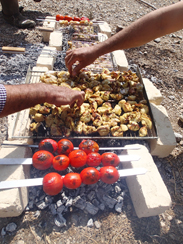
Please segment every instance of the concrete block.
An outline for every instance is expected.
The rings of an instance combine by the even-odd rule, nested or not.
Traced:
[[[146,147],[142,145],[136,144],[136,145],[140,146],[140,150],[130,150],[124,151],[124,154],[133,155],[133,154],[138,155],[141,157],[139,161],[123,162],[122,163],[123,168],[127,169],[130,168],[137,168],[141,167],[146,168],[148,172],[144,175],[130,176],[126,177],[126,180],[131,197],[136,214],[139,218],[146,217],[155,216],[164,213],[168,209],[169,209],[172,203],[170,195],[167,189],[155,164],[151,155]]]
[[[44,21],[43,23],[43,27],[47,28],[51,28],[55,29],[56,28],[56,24],[55,17],[49,16],[47,16]],[[42,32],[43,38],[43,42],[49,42],[49,40],[51,32],[43,31]]]
[[[158,139],[154,139],[149,142],[150,143],[151,153],[153,156],[157,156],[161,158],[167,157],[173,150],[176,146],[176,140],[173,129],[166,110],[162,105],[156,105],[152,103],[150,104],[157,131]]]
[[[46,58],[50,58],[48,57],[54,58],[54,64],[56,62],[57,50],[55,47],[47,46],[45,46],[42,51],[40,55],[40,56]]]
[[[39,83],[40,81],[40,76],[49,70],[48,69],[47,67],[42,67],[36,66],[32,68],[31,76],[30,79],[30,83]]]
[[[128,69],[128,62],[124,51],[122,50],[117,50],[113,52],[112,52],[114,60],[114,64],[117,66],[117,70],[122,71],[120,72],[127,71],[128,71],[129,67]]]
[[[163,100],[163,96],[162,96],[160,91],[156,88],[150,80],[146,78],[143,78],[143,80],[144,86],[148,97],[148,101],[149,99],[150,103],[153,103],[157,105],[160,105]]]
[[[61,32],[52,32],[50,35],[49,41],[49,45],[50,47],[54,47],[59,51],[63,50],[62,49],[62,42],[63,36]]]
[[[111,35],[111,29],[108,23],[106,22],[101,22],[103,23],[99,23],[99,32],[100,32],[107,35],[108,37],[108,39]]]
[[[47,67],[49,71],[50,70],[53,70],[54,62],[54,58],[52,57],[47,57],[39,56],[37,60],[36,66],[41,67]]]
[[[108,36],[107,35],[102,33],[98,33],[98,41],[101,42],[102,42],[108,39]]]
[[[4,190],[0,190],[0,217],[15,217],[20,215],[24,210],[28,203],[28,190],[25,186],[21,188],[17,188]],[[0,181],[11,180],[17,180],[22,179],[29,178],[30,172],[30,166],[26,165],[22,166],[23,165],[0,165]],[[32,157],[32,152],[30,148],[18,147],[2,147],[0,151],[1,158],[23,158]],[[10,143],[27,143],[26,139],[21,141],[16,140]]]

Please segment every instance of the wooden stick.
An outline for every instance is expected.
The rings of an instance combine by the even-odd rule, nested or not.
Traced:
[[[21,53],[25,52],[25,48],[17,47],[15,47],[3,46],[2,49],[3,52],[12,53],[20,52]]]

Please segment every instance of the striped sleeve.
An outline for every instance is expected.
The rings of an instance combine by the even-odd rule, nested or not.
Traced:
[[[5,85],[0,84],[0,113],[3,111],[6,101],[7,96],[5,87],[3,86]]]

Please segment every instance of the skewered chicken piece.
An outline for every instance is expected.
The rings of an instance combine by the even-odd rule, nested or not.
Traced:
[[[140,128],[139,131],[139,136],[141,137],[145,137],[147,134],[147,128],[148,127],[144,126]]]
[[[110,131],[110,127],[107,125],[105,126],[101,126],[97,128],[97,132],[98,132],[100,136],[107,136],[108,135]]]

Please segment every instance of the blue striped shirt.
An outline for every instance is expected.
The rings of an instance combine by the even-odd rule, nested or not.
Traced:
[[[3,110],[6,102],[7,95],[6,90],[4,86],[5,85],[0,84],[0,114]]]

